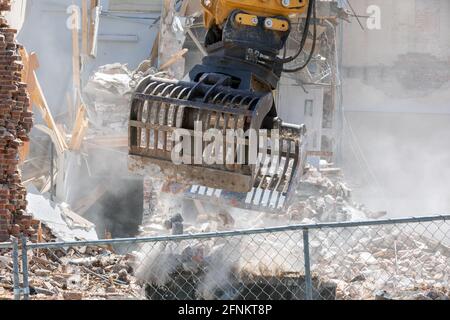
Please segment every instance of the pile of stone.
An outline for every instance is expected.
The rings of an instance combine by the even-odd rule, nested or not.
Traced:
[[[132,93],[135,87],[143,77],[153,74],[157,75],[157,70],[151,67],[147,61],[144,61],[136,70],[132,71],[128,69],[127,65],[117,63],[101,66],[89,79],[83,90],[83,98],[88,108],[88,113],[91,124],[88,135],[92,136],[105,135],[127,135],[128,131],[128,123]],[[159,73],[158,76],[164,76],[166,73]]]
[[[332,176],[323,174],[320,170],[311,167],[303,178],[302,182],[292,196],[291,203],[286,209],[277,213],[263,213],[252,211],[247,211],[231,208],[221,208],[203,203],[206,212],[198,213],[196,207],[186,208],[180,196],[158,192],[161,188],[161,181],[146,177],[144,181],[144,221],[142,229],[142,236],[153,236],[171,233],[171,229],[165,227],[165,222],[178,214],[182,213],[184,220],[183,225],[185,233],[215,232],[213,231],[257,228],[271,226],[282,226],[292,224],[308,224],[322,222],[336,222],[364,220],[383,217],[387,212],[371,212],[363,206],[353,202],[351,191],[343,181],[342,175]]]
[[[385,226],[314,231],[311,243],[312,267],[314,272],[327,280],[337,284],[338,299],[421,299],[446,300],[450,299],[450,247],[433,239],[431,235],[426,237],[422,235],[425,230],[431,230],[433,225],[410,225]]]
[[[306,224],[310,223],[325,222],[339,222],[370,219],[377,219],[386,215],[386,212],[373,212],[369,210],[363,205],[355,203],[352,199],[352,194],[351,190],[345,183],[342,175],[338,174],[333,175],[325,174],[318,168],[310,167],[303,178],[298,190],[296,190],[290,205],[287,211],[290,221],[298,221]]]
[[[83,97],[88,109],[89,118],[91,125],[89,129],[88,135],[107,134],[126,134],[127,130],[127,123],[129,115],[129,106],[131,99],[131,93],[130,83],[132,79],[132,73],[125,65],[119,64],[112,64],[100,67],[98,71],[91,76],[83,91]]]
[[[424,225],[413,224],[407,225],[315,230],[310,233],[310,246],[313,275],[337,286],[337,299],[448,299],[450,284],[450,248],[432,237],[433,225]],[[158,194],[158,198],[148,202],[155,208],[149,216],[143,229],[145,235],[169,234],[174,231],[165,225],[176,217],[178,212],[183,212],[183,228],[185,233],[209,232],[285,225],[289,224],[344,221],[356,221],[382,218],[387,212],[372,212],[352,201],[350,189],[343,182],[342,177],[324,174],[318,169],[310,168],[303,181],[301,188],[294,197],[293,203],[287,211],[277,214],[255,213],[230,210],[231,214],[222,215],[220,210],[212,210],[204,203],[208,217],[198,214],[194,220],[187,218],[188,211],[181,204],[177,204],[176,197]],[[229,249],[225,255],[239,260],[239,264],[233,266],[243,272],[258,271],[261,276],[276,275],[284,272],[289,273],[303,274],[303,254],[301,233],[289,233],[243,237],[237,243],[231,238],[221,242],[226,246],[220,250]],[[165,247],[163,253],[154,248],[143,248],[147,261],[141,265],[146,266],[157,264],[161,256],[173,254],[173,248]],[[194,248],[201,247],[205,248],[205,241],[199,245],[194,242],[189,243]],[[157,258],[148,257],[149,251],[156,251]],[[163,271],[171,270],[157,265],[156,270]],[[183,264],[183,268],[190,268],[190,264]],[[216,243],[212,241],[210,247],[215,247]],[[218,264],[230,267],[230,263]],[[188,271],[183,269],[177,273]]]
[[[133,265],[135,260],[131,254],[126,256],[113,253],[110,249],[102,247],[79,247],[65,250],[59,249],[39,249],[29,253],[29,268],[30,299],[37,300],[91,300],[114,299],[141,299],[143,291],[133,275]],[[12,260],[10,253],[3,255],[0,260],[0,299],[11,299],[13,295]]]
[[[30,102],[25,83],[21,82],[21,74],[23,67],[19,53],[20,45],[15,42],[16,30],[10,28],[4,17],[0,16],[0,241],[7,241],[11,233],[16,236],[21,232],[31,237],[35,232],[38,221],[33,220],[26,212],[26,190],[22,184],[20,172],[18,167],[19,161],[19,149],[25,141],[29,141],[28,134],[32,125],[32,113],[28,111]],[[1,1],[0,6],[0,11],[9,10],[10,5],[9,1]]]

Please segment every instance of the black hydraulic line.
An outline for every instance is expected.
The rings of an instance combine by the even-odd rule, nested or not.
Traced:
[[[314,19],[313,28],[313,42],[311,50],[307,59],[303,65],[293,69],[283,69],[283,72],[288,73],[294,73],[302,70],[309,64],[312,59],[313,58],[316,47],[317,41],[317,18],[316,5],[314,0],[313,9],[313,21]]]
[[[310,0],[308,8],[307,17],[306,16],[305,26],[299,48],[296,54],[292,56],[288,57],[284,57],[280,59],[279,58],[279,62],[284,63],[288,63],[293,61],[300,55],[304,48],[309,30],[311,21],[311,17],[313,13],[315,6],[315,0]]]

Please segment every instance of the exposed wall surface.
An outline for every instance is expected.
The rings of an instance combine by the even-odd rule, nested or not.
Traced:
[[[446,0],[360,0],[352,1],[352,5],[358,15],[367,16],[371,6],[379,6],[381,16],[381,29],[369,29],[365,18],[360,18],[366,30],[362,30],[354,17],[351,24],[346,23],[344,27],[345,35],[344,39],[343,62],[344,67],[351,66],[358,66],[391,65],[399,62],[399,56],[403,54],[414,53],[431,54],[440,60],[449,61],[450,57],[450,22],[449,18],[450,10],[450,2]]]
[[[364,15],[370,5],[379,5],[381,12],[381,30],[361,30],[356,20],[344,26],[343,49],[343,98],[346,119],[344,137],[344,166],[346,175],[355,190],[356,199],[376,209],[387,210],[391,216],[450,213],[449,189],[450,185],[449,149],[450,125],[450,2],[445,0],[362,0],[351,2],[358,14]]]
[[[450,107],[447,102],[450,94],[450,2],[445,0],[399,0],[395,1],[385,0],[361,0],[354,3],[355,11],[361,15],[367,15],[367,9],[374,5],[380,8],[381,29],[368,29],[365,18],[361,20],[365,28],[364,32],[355,20],[351,24],[345,23],[344,28],[342,64],[342,74],[344,78],[344,106],[346,110],[353,111],[417,112],[446,113],[450,112]]]
[[[19,31],[22,27],[25,19],[27,0],[12,0],[11,3],[11,11],[6,12],[4,13],[5,17],[7,20],[9,25],[13,28]]]
[[[67,109],[66,94],[72,86],[72,45],[71,30],[66,26],[69,18],[68,7],[73,4],[80,5],[81,1],[63,0],[28,0],[25,22],[18,38],[30,52],[34,51],[38,54],[40,65],[37,74],[53,114],[57,116],[65,113]],[[98,50],[97,59],[87,61],[83,73],[88,75],[99,66],[111,63],[128,63],[131,69],[136,68],[142,60],[148,58],[157,32],[158,23],[152,26],[160,12],[109,12],[109,1],[102,0],[102,14],[100,18]],[[36,29],[44,36],[36,37]]]
[[[308,92],[306,93],[300,85],[291,79],[283,78],[280,87],[278,95],[278,109],[279,115],[283,121],[294,124],[305,124],[308,131],[307,139],[308,147],[308,151],[321,151],[323,107],[323,96],[324,88],[307,88]]]

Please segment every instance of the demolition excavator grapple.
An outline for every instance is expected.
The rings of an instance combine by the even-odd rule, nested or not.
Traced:
[[[177,81],[148,76],[138,84],[132,100],[129,127],[129,153],[131,158],[139,158],[141,164],[156,176],[158,174],[171,184],[171,188],[177,188],[194,198],[211,197],[224,204],[248,209],[273,210],[281,208],[287,203],[286,198],[303,170],[305,159],[305,127],[298,124],[289,124],[278,117],[273,94],[283,72],[297,72],[309,63],[294,69],[286,69],[286,65],[297,58],[304,51],[307,35],[315,21],[315,0],[201,0],[204,11],[204,24],[207,30],[205,45],[208,55],[188,73],[189,81]],[[210,147],[203,139],[198,145],[195,134],[199,122],[202,132],[213,129],[219,132],[225,139],[227,130],[241,130],[246,133],[251,129],[265,134],[257,134],[257,156],[255,162],[251,162],[248,155],[252,148],[249,134],[242,137],[246,156],[235,162],[229,160],[229,145],[224,142],[222,147]],[[286,42],[293,27],[292,18],[306,13],[303,35],[298,48],[291,56],[286,56]],[[179,140],[192,139],[189,148],[176,149],[178,131],[193,134]],[[204,160],[213,154],[225,161],[194,161],[199,151]],[[189,160],[182,163],[173,163],[174,152]],[[232,160],[237,160],[238,156],[233,153]],[[277,133],[276,140],[273,133],[275,129]]]

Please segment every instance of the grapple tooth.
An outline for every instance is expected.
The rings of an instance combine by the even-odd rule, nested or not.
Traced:
[[[258,130],[262,129],[266,119],[273,106],[273,97],[271,93],[256,93],[232,89],[219,83],[211,84],[199,82],[195,83],[162,79],[149,76],[138,85],[132,100],[129,125],[129,153],[131,158],[143,164],[158,168],[168,181],[186,185],[198,185],[214,189],[213,195],[220,194],[222,190],[230,195],[229,199],[235,204],[239,201],[241,207],[276,207],[281,205],[280,199],[286,196],[299,166],[303,163],[301,158],[303,129],[298,126],[288,125],[278,122],[277,128],[280,129],[280,138],[276,146],[272,145],[265,154],[261,154],[259,164],[248,164],[248,157],[243,164],[226,164],[227,146],[225,142],[222,151],[215,150],[224,160],[224,164],[187,164],[175,165],[172,161],[172,151],[174,146],[173,133],[176,129],[194,130],[194,121],[203,121],[203,131],[212,128],[221,130],[225,140],[227,129]],[[184,150],[193,161],[193,152]],[[268,144],[269,137],[262,139],[263,144]],[[202,142],[202,150],[205,154],[206,147]],[[237,152],[234,156],[236,161]]]

